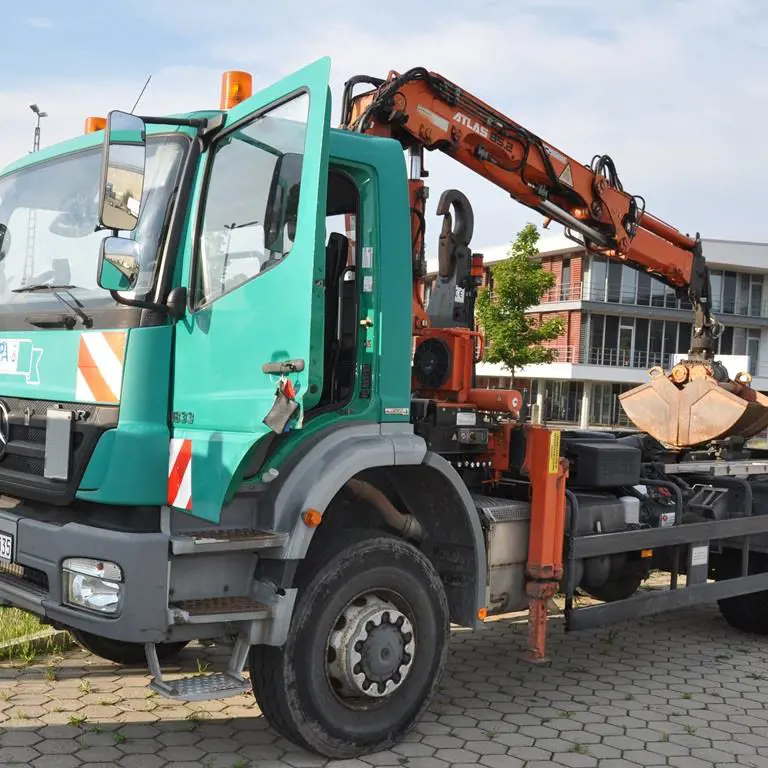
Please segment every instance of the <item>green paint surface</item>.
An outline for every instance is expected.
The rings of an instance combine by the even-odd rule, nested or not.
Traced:
[[[329,59],[322,59],[256,94],[225,114],[224,135],[230,127],[236,130],[260,113],[302,91],[309,94],[296,238],[286,260],[200,308],[191,305],[175,326],[131,329],[128,336],[118,427],[102,434],[79,487],[78,498],[102,504],[153,505],[166,502],[170,437],[192,441],[192,515],[211,521],[219,520],[221,508],[242,481],[248,459],[270,432],[263,420],[273,404],[278,377],[261,370],[264,363],[292,359],[305,360],[304,370],[291,376],[306,414],[306,422],[286,436],[265,467],[279,467],[301,442],[331,425],[352,421],[409,421],[411,353],[411,237],[406,167],[399,142],[330,129]],[[357,278],[361,287],[358,320],[368,320],[358,330],[357,388],[350,401],[337,409],[313,415],[323,383],[323,318],[326,188],[329,163],[344,170],[357,185],[360,203]],[[32,330],[26,333],[0,333],[0,395],[28,397],[74,403],[80,331]],[[197,255],[195,234],[204,205],[209,161],[219,139],[213,141],[199,161],[175,266],[173,284],[192,288],[193,262]],[[17,161],[7,171],[102,143],[102,131],[75,138]],[[169,130],[168,126],[148,126],[147,134]],[[171,412],[183,415],[171,427]],[[364,373],[370,384],[361,388]]]

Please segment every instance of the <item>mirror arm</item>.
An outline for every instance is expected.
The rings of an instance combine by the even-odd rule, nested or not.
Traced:
[[[183,118],[163,117],[141,116],[140,118],[145,124],[166,125],[184,126],[202,128],[206,127],[209,122],[207,118]]]
[[[130,299],[120,296],[119,292],[111,289],[109,292],[112,298],[117,302],[123,305],[168,313],[168,309],[165,305],[153,302],[134,299]]]
[[[145,124],[180,126],[197,128],[199,133],[206,135],[221,128],[224,122],[224,114],[218,114],[207,118],[180,118],[164,117],[142,116],[141,118]]]
[[[151,310],[161,312],[174,319],[178,319],[183,316],[186,304],[186,289],[182,288],[174,288],[170,293],[168,297],[168,301],[164,304],[149,301],[145,301],[134,299],[130,299],[120,296],[119,292],[114,290],[109,291],[112,298],[117,302],[127,306]]]

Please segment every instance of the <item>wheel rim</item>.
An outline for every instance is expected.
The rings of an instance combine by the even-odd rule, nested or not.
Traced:
[[[403,686],[412,668],[416,649],[416,641],[412,619],[395,604],[373,593],[367,593],[348,603],[340,614],[329,635],[326,657],[326,674],[332,688],[339,699],[348,706],[369,705],[392,695]]]

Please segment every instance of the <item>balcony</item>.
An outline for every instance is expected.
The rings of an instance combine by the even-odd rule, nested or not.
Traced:
[[[580,301],[583,300],[583,285],[580,281],[559,286],[553,287],[544,294],[541,300],[541,304],[568,302]]]
[[[553,363],[564,363],[597,366],[620,369],[648,370],[656,366],[661,366],[667,372],[671,369],[675,355],[670,353],[652,353],[641,351],[631,351],[596,347],[584,349],[574,345],[558,345],[547,346],[556,352]],[[768,379],[768,361],[751,360],[749,372],[754,379]],[[736,371],[730,371],[731,375],[735,375]]]
[[[634,291],[608,290],[601,286],[591,286],[582,282],[573,282],[553,287],[543,295],[540,304],[546,304],[583,301],[607,304],[691,311],[693,307],[689,300],[679,300],[670,288],[662,293],[655,288],[653,293],[644,294]],[[738,303],[734,300],[722,300],[717,297],[713,303],[713,312],[717,315],[762,318],[768,318],[768,299]]]
[[[628,368],[648,369],[655,366],[662,366],[666,371],[671,365],[672,354],[656,354],[637,351],[633,352],[623,350],[603,348],[594,348],[582,349],[578,346],[554,345],[547,348],[555,350],[557,356],[553,362]]]

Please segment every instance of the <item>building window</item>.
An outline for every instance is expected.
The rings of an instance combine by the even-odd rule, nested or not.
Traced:
[[[623,265],[613,260],[608,262],[607,269],[607,302],[618,303],[621,298],[622,277]]]
[[[749,310],[750,282],[750,275],[743,273],[738,275],[738,282],[736,302],[736,308],[735,310],[737,314],[748,314]]]
[[[645,368],[660,366],[667,368],[671,365],[675,355],[688,353],[691,345],[693,328],[692,323],[657,319],[631,318],[606,315],[589,315],[587,346],[581,359],[590,365],[623,366]],[[716,353],[720,355],[750,355],[750,366],[757,362],[761,329],[727,326],[716,347]]]
[[[746,354],[749,356],[749,373],[754,376],[757,375],[759,354],[760,338],[761,334],[760,329],[750,328],[752,329],[748,329]]]
[[[678,297],[676,291],[660,280],[630,266],[594,253],[590,257],[589,288],[585,293],[584,298],[591,301],[649,306],[670,309],[693,310],[690,299]],[[712,310],[717,313],[757,316],[763,316],[763,282],[765,277],[761,274],[741,273],[731,270],[712,270],[710,274]],[[563,286],[567,283],[564,276]]]
[[[736,308],[737,272],[727,271],[723,273],[723,285],[722,308],[722,313],[735,314]]]
[[[606,300],[605,286],[607,274],[607,262],[605,257],[593,255],[591,261],[589,298],[593,301],[602,302]]]
[[[637,304],[643,306],[649,306],[651,298],[651,276],[644,272],[638,273],[637,294]]]
[[[570,259],[564,259],[562,263],[560,301],[566,301],[570,300],[571,266]]]
[[[631,425],[620,403],[618,396],[636,385],[628,384],[620,384],[607,382],[593,383],[589,419],[590,425],[612,427],[626,427]]]
[[[763,316],[762,307],[763,285],[764,275],[751,275],[750,302],[749,315],[759,317]]]
[[[547,381],[545,387],[544,398],[544,420],[551,421],[573,423],[579,423],[580,419],[583,390],[583,382],[567,381]]]

